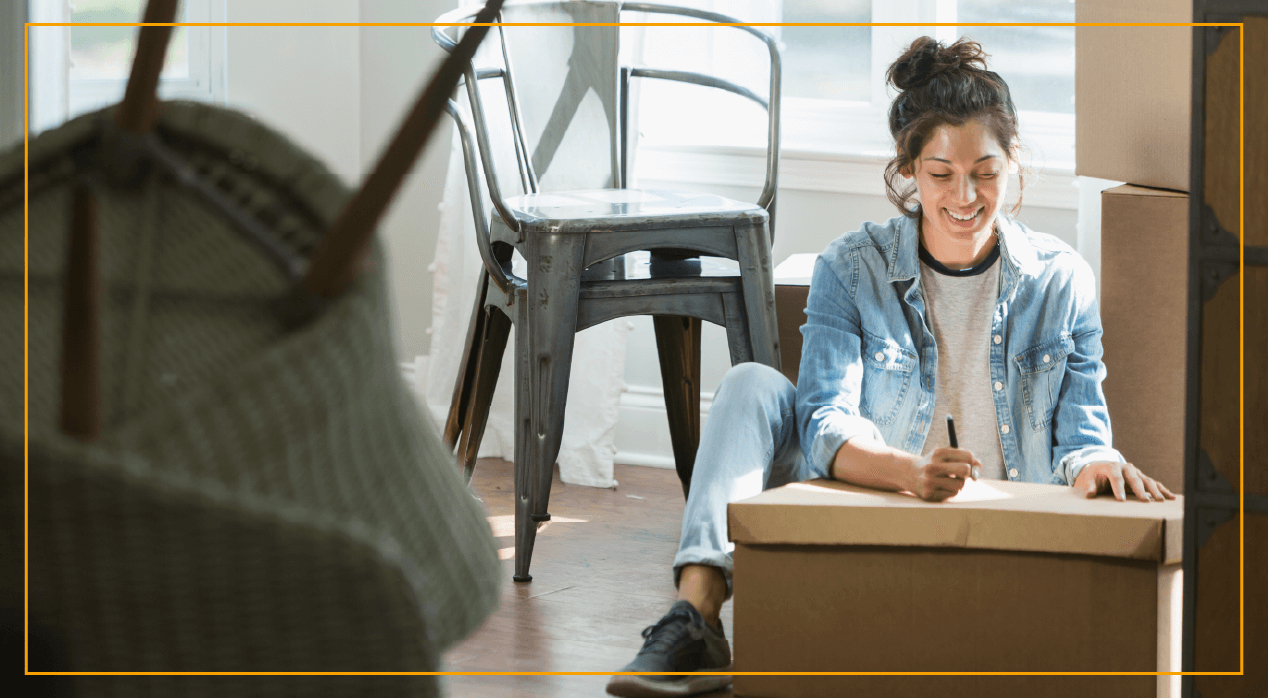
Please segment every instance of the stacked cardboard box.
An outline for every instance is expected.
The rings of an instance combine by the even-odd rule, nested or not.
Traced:
[[[1104,387],[1114,429],[1114,445],[1132,462],[1177,493],[1183,487],[1184,388],[1188,302],[1188,272],[1192,42],[1191,27],[1079,27],[1076,32],[1077,174],[1129,183],[1103,192],[1101,231],[1101,308],[1107,376]],[[1192,0],[1115,0],[1108,2],[1079,2],[1075,8],[1078,23],[1192,22]]]
[[[1076,173],[1141,186],[1187,191],[1189,186],[1189,168],[1192,55],[1192,29],[1188,27],[1160,27],[1105,26],[1076,28]],[[1193,0],[1082,0],[1075,5],[1077,23],[1187,23],[1193,21]]]
[[[775,268],[774,273],[778,326],[783,374],[795,385],[798,379],[802,342],[801,327],[806,321],[805,310],[810,282],[817,254],[811,253],[800,253],[789,256]]]
[[[1104,329],[1103,344],[1107,376],[1103,385],[1112,421],[1114,444],[1127,459],[1177,493],[1182,491],[1187,351],[1188,279],[1188,197],[1186,193],[1126,185],[1106,190],[1102,195],[1101,256],[1101,315]]]

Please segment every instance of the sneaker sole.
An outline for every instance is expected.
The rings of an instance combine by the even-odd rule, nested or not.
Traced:
[[[606,688],[608,694],[622,698],[668,698],[694,695],[723,689],[732,683],[732,677],[728,675],[700,675],[678,676],[673,680],[654,680],[649,676],[630,675],[612,676]],[[718,671],[730,671],[730,666],[718,669]]]

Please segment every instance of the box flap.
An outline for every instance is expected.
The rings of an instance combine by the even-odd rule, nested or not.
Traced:
[[[1140,196],[1188,199],[1188,192],[1139,186],[1130,184],[1125,184],[1103,190],[1102,196]]]
[[[1178,563],[1181,553],[1183,506],[1182,499],[1160,503],[1129,501],[1120,503],[1105,495],[1088,501],[1066,486],[996,481],[970,481],[959,495],[943,503],[928,503],[908,494],[876,491],[829,480],[815,480],[783,486],[728,506],[729,538],[738,544],[856,545],[950,547],[1084,554]]]

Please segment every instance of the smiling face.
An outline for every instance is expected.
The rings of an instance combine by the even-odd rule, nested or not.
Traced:
[[[960,126],[942,124],[932,131],[915,163],[913,174],[922,208],[921,241],[934,258],[951,268],[966,268],[984,259],[995,244],[994,221],[1005,199],[1011,162],[1005,149],[1001,147],[991,130],[979,120],[971,120]]]

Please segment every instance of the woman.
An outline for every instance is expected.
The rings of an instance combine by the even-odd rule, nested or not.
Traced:
[[[1111,447],[1110,423],[1102,391],[1101,330],[1091,269],[1074,251],[1054,237],[1029,230],[1002,212],[1010,176],[1018,171],[1016,111],[1004,80],[987,69],[980,45],[963,39],[946,47],[927,37],[916,40],[888,70],[888,80],[899,92],[888,114],[897,154],[885,171],[889,196],[903,214],[882,224],[871,223],[832,242],[817,260],[808,298],[798,387],[769,367],[749,363],[733,367],[719,387],[700,442],[675,568],[680,599],[660,622],[644,631],[645,647],[623,671],[714,671],[727,669],[731,656],[717,616],[730,591],[731,549],[726,533],[726,504],[788,482],[827,476],[858,485],[913,494],[931,502],[954,496],[971,476],[1070,485],[1088,497],[1109,489],[1121,501],[1128,486],[1138,499],[1156,501],[1175,497],[1164,486],[1140,472]],[[607,690],[621,696],[687,695],[725,686],[729,676],[614,676]],[[944,416],[955,416],[960,448],[949,447]]]

